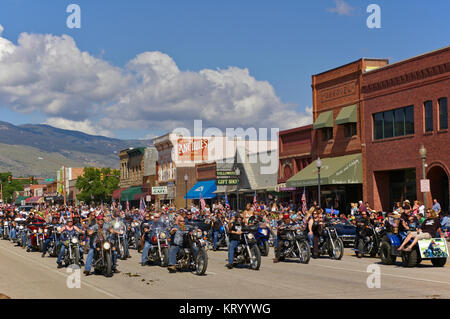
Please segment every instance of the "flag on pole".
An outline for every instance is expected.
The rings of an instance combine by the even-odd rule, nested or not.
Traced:
[[[144,197],[141,197],[140,202],[140,213],[139,218],[142,219],[143,219],[144,215],[145,215],[146,205],[144,199]]]
[[[305,214],[306,214],[307,210],[306,200],[305,189],[304,187],[304,189],[301,200],[302,202],[302,213]]]
[[[203,200],[201,193],[200,196],[200,200],[201,208],[202,210],[206,209],[206,204],[204,198]]]
[[[257,209],[257,202],[256,189],[254,193],[253,203],[253,207],[256,212]]]
[[[129,202],[127,199],[126,204],[126,211],[128,212],[130,210],[129,206]]]
[[[227,194],[225,194],[225,206],[228,208],[230,208],[230,205],[228,199]]]

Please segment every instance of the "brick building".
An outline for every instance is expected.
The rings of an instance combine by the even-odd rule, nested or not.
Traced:
[[[450,93],[450,46],[442,49],[434,51],[386,66],[363,74],[362,85],[364,117],[362,121],[364,125],[365,147],[363,151],[365,162],[364,179],[365,183],[364,196],[378,210],[391,211],[394,203],[406,199],[411,201],[416,199],[423,200],[420,184],[422,177],[422,162],[419,149],[423,143],[426,150],[426,178],[430,180],[431,192],[427,196],[427,201],[430,208],[432,198],[437,198],[443,209],[448,210],[449,204],[450,148],[450,136],[448,132],[448,100]]]

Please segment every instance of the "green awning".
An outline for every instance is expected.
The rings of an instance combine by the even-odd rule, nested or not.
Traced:
[[[20,196],[16,199],[15,204],[16,205],[21,205],[22,200],[25,200],[30,197],[26,196]]]
[[[320,181],[321,185],[350,184],[362,184],[362,153],[348,155],[337,157],[325,158],[321,159],[322,165],[320,172]],[[314,161],[292,177],[286,181],[286,187],[292,187],[317,186],[318,182],[318,170],[316,166],[316,161]]]
[[[342,108],[339,113],[335,120],[336,125],[337,124],[354,123],[358,122],[357,121],[357,105],[355,104]]]
[[[134,196],[143,192],[142,189],[142,187],[131,187],[127,189],[122,191],[121,197],[121,201],[130,201],[134,200]]]
[[[333,127],[333,111],[331,110],[329,111],[328,111],[320,113],[313,125],[313,129],[319,129],[329,127]]]

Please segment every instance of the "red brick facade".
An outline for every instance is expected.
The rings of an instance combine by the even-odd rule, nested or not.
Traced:
[[[361,105],[364,111],[362,120],[365,140],[365,146],[363,150],[365,184],[363,190],[364,199],[372,203],[375,210],[391,211],[389,199],[389,171],[410,168],[415,169],[416,175],[416,181],[417,199],[424,200],[420,188],[420,180],[422,176],[422,163],[419,153],[419,149],[423,143],[427,151],[426,162],[428,166],[426,170],[427,178],[431,179],[431,194],[428,194],[428,206],[431,206],[431,197],[438,197],[441,201],[445,200],[445,195],[441,191],[446,188],[440,185],[445,178],[450,176],[450,136],[447,129],[439,130],[439,113],[438,99],[444,97],[450,98],[450,47],[427,53],[423,55],[383,67],[363,74],[362,79],[362,89],[363,99]],[[397,137],[374,140],[373,113],[392,110],[414,104],[414,134]],[[431,99],[433,107],[433,132],[425,132],[424,123],[424,103]]]

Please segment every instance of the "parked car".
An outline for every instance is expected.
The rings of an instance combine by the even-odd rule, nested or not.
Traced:
[[[343,242],[345,247],[353,246],[355,241],[356,235],[356,226],[351,223],[347,220],[343,219],[336,219],[334,220],[335,224],[335,228],[337,232],[339,238],[341,238]]]

